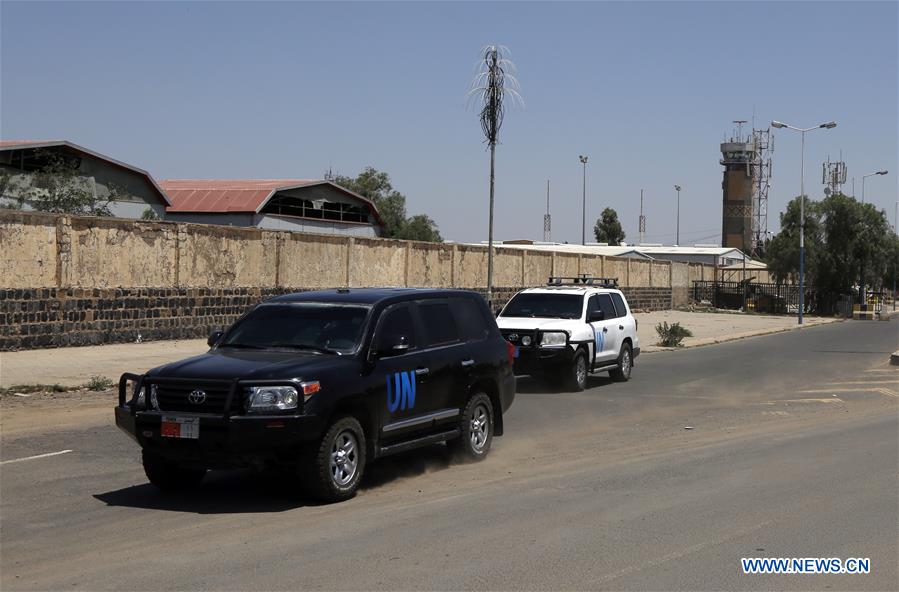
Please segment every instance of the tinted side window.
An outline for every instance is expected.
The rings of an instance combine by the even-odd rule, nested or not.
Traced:
[[[612,319],[617,317],[613,304],[609,294],[599,294],[595,297],[597,297],[600,308],[605,314],[605,319]]]
[[[435,302],[420,302],[418,306],[423,326],[427,346],[436,346],[450,344],[459,341],[459,332],[447,301],[437,301]]]
[[[399,338],[404,337],[410,349],[416,348],[415,337],[415,328],[409,306],[402,306],[387,311],[382,317],[375,342],[377,351],[383,351],[385,347],[398,342]]]
[[[470,299],[457,299],[450,300],[450,307],[458,329],[460,338],[465,341],[476,341],[484,339],[489,336],[489,327],[487,324],[482,310],[478,303]]]
[[[585,318],[590,318],[591,313],[601,310],[599,303],[598,295],[593,295],[588,299],[587,310],[587,317]]]
[[[616,315],[619,317],[623,317],[627,315],[627,308],[623,299],[621,295],[617,293],[612,293],[611,296],[615,305],[618,314]]]

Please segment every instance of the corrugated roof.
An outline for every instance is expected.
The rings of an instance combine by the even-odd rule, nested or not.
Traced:
[[[158,193],[163,203],[170,207],[172,203],[169,198],[152,176],[145,170],[128,164],[91,150],[66,140],[1,140],[0,145],[0,151],[7,151],[27,149],[64,147],[83,156],[89,156],[109,163],[113,165],[138,174],[144,176],[151,185]]]
[[[302,186],[321,182],[316,180],[290,179],[167,179],[159,182],[172,200],[172,206],[166,209],[170,212],[195,212],[216,213],[237,212],[256,213],[275,191]]]
[[[330,181],[310,179],[167,179],[159,182],[173,202],[167,209],[169,213],[259,213],[263,207],[277,192],[315,185],[328,185],[349,196],[360,201],[371,211],[378,223],[384,224],[373,202]]]

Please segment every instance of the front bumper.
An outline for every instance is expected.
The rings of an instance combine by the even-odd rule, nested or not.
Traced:
[[[304,413],[302,407],[296,412],[288,414],[235,414],[231,400],[244,384],[236,379],[229,384],[229,394],[221,413],[191,413],[179,411],[162,411],[138,406],[138,393],[142,386],[153,384],[195,384],[216,385],[222,381],[152,377],[124,374],[119,382],[119,403],[115,409],[116,425],[134,439],[144,449],[185,466],[200,466],[206,468],[228,468],[257,465],[261,462],[295,460],[299,446],[314,439],[325,430],[324,420],[313,413]],[[188,417],[198,419],[198,438],[176,438],[162,435],[162,417]],[[125,400],[128,382],[135,384],[130,402]]]
[[[142,448],[179,464],[201,466],[205,468],[228,468],[257,465],[261,462],[288,462],[296,459],[298,448],[304,443],[312,440],[324,430],[323,422],[318,416],[310,415],[299,416],[293,415],[235,416],[225,419],[220,416],[196,415],[199,420],[199,437],[195,439],[174,438],[161,435],[162,416],[188,416],[184,414],[154,411],[138,411],[134,414],[128,405],[115,407],[116,425],[135,439]]]
[[[519,354],[514,363],[513,367],[515,375],[531,375],[554,371],[570,363],[574,357],[574,349],[569,346],[562,348],[541,348],[537,347],[525,348],[519,348]]]

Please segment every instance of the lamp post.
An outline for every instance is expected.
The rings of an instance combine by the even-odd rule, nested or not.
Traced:
[[[579,155],[579,159],[583,166],[583,184],[582,207],[582,245],[586,245],[585,238],[585,229],[586,225],[585,221],[586,217],[586,166],[588,161],[588,157],[583,155]]]
[[[868,177],[878,175],[885,175],[889,174],[887,170],[882,170],[867,174],[862,176],[862,198],[861,203],[865,203],[865,179]]]
[[[680,241],[679,240],[679,213],[680,195],[681,189],[682,189],[680,185],[675,185],[674,187],[677,193],[677,206],[676,229],[676,240],[675,244],[679,245]]]
[[[836,122],[823,123],[813,127],[807,128],[798,128],[775,120],[770,124],[775,128],[785,128],[800,132],[801,138],[801,171],[800,212],[800,260],[798,324],[803,324],[804,292],[805,255],[804,236],[805,216],[804,211],[805,194],[804,191],[804,157],[805,133],[812,130],[822,128],[831,129],[837,126]]]

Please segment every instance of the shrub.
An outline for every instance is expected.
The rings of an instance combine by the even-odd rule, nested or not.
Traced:
[[[114,386],[115,382],[107,377],[95,375],[96,376],[91,376],[90,380],[85,384],[85,388],[92,391],[101,391],[109,389]]]
[[[688,329],[682,326],[677,322],[670,325],[666,322],[656,325],[656,331],[660,339],[658,345],[666,347],[680,347],[684,338],[693,336],[692,332]]]

